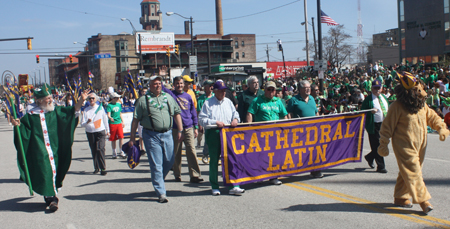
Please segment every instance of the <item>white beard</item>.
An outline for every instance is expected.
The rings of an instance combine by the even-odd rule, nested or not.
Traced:
[[[46,112],[54,111],[55,107],[54,108],[54,104],[55,103],[51,102],[47,104],[40,104],[39,107]]]

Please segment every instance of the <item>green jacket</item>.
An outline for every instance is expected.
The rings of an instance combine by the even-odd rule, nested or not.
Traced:
[[[370,113],[372,112],[368,112],[367,111],[366,116],[365,128],[369,134],[375,134],[374,127],[374,114]],[[369,94],[362,103],[361,110],[365,110],[374,108],[373,103],[372,93],[369,93]],[[381,94],[388,103],[389,106],[389,102],[388,100],[385,96],[384,94]]]

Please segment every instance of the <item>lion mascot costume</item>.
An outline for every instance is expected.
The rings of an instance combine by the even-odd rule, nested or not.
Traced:
[[[412,208],[412,203],[420,205],[424,213],[427,214],[434,208],[428,201],[431,197],[425,185],[422,175],[422,167],[424,160],[427,143],[427,125],[438,132],[440,140],[444,141],[449,134],[446,125],[434,110],[430,109],[425,103],[427,95],[422,82],[406,71],[403,75],[398,73],[401,84],[396,85],[395,92],[397,96],[397,100],[390,106],[386,117],[382,124],[380,131],[380,145],[378,149],[378,155],[385,157],[390,153],[388,149],[389,139],[392,138],[392,145],[399,169],[399,172],[395,187],[394,196],[394,204],[398,206]]]

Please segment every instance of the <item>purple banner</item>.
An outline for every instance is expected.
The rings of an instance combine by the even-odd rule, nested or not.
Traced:
[[[258,124],[239,126],[235,128],[226,127],[221,130],[223,180],[226,185],[237,185],[280,177],[286,177],[301,173],[321,170],[350,162],[360,162],[363,146],[365,113],[351,113],[342,115],[322,116],[300,120],[294,120],[262,123]]]

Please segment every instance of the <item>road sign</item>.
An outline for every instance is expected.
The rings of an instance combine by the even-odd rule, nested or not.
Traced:
[[[315,60],[314,63],[314,70],[321,71],[319,70],[323,71],[326,71],[327,69],[327,61],[325,60]]]
[[[145,70],[139,70],[139,73],[145,73]]]
[[[97,53],[99,54],[95,54],[95,59],[110,58],[111,58],[111,54],[109,53]]]
[[[194,65],[190,65],[190,66],[189,69],[190,67],[190,72],[197,72],[197,66],[195,63]]]
[[[190,56],[189,59],[189,64],[192,65],[197,65],[197,56]]]

